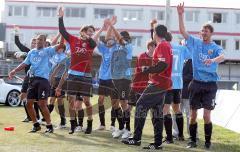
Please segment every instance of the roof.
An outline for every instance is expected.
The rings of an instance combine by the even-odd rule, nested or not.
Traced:
[[[130,0],[132,1],[126,0],[81,0],[36,0],[6,0],[6,2],[34,2],[55,3],[59,3],[59,5],[66,3],[72,3],[95,4],[108,4],[119,5],[123,5],[150,6],[165,6],[166,2],[166,0]],[[193,0],[181,0],[185,2],[185,6],[187,7],[214,8],[223,8],[236,9],[240,9],[240,1],[236,0],[221,0],[221,3],[220,0]],[[171,1],[171,6],[177,6],[179,2],[180,1],[172,0]]]

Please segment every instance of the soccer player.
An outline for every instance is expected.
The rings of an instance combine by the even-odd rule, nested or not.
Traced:
[[[71,63],[70,68],[68,72],[68,88],[67,88],[69,96],[70,103],[75,101],[76,97],[77,94],[81,96],[83,96],[83,101],[86,105],[87,109],[86,109],[88,117],[87,124],[87,128],[85,132],[85,134],[91,134],[92,130],[92,106],[90,102],[90,98],[92,95],[92,77],[91,73],[92,59],[93,52],[95,47],[96,47],[96,43],[94,39],[90,37],[92,37],[96,29],[92,26],[83,26],[80,30],[80,37],[78,38],[72,35],[67,32],[64,26],[63,20],[64,12],[62,7],[60,7],[59,10],[59,30],[62,35],[66,41],[70,44],[71,56]],[[76,126],[76,120],[71,120],[71,124],[72,126]],[[97,32],[99,32],[103,31],[103,30],[105,26],[104,26]]]
[[[98,103],[99,115],[100,121],[100,125],[98,129],[99,130],[105,130],[105,112],[104,101],[105,97],[110,96],[111,100],[111,103],[115,103],[117,101],[113,101],[117,99],[112,99],[113,97],[114,85],[112,81],[111,72],[111,62],[113,51],[115,51],[117,46],[117,44],[114,36],[111,35],[111,28],[108,28],[108,30],[105,37],[105,43],[101,41],[97,41],[98,50],[102,57],[102,63],[101,63],[98,77],[99,79],[99,83],[98,96],[99,94]],[[113,132],[115,129],[115,125],[116,115],[114,110],[112,107],[111,114],[111,125],[110,130]],[[112,18],[112,25],[113,23],[114,25],[113,21],[117,21]]]
[[[204,112],[203,116],[204,120],[205,144],[205,148],[209,149],[211,145],[212,128],[213,128],[211,120],[211,110],[213,110],[215,106],[215,99],[217,90],[217,86],[216,82],[219,78],[217,74],[218,64],[224,60],[223,49],[215,43],[213,42],[211,38],[213,34],[214,30],[213,26],[209,24],[202,25],[201,35],[201,39],[188,34],[185,29],[183,16],[184,12],[184,3],[180,3],[177,7],[179,22],[179,28],[180,32],[186,41],[186,45],[192,53],[193,73],[193,81],[191,82],[189,87],[190,91],[190,96],[191,114],[189,130],[190,130],[191,141],[188,144],[188,148],[192,148],[197,146],[196,141],[197,123],[196,118],[197,120],[197,110],[204,107]]]
[[[140,97],[141,96],[143,91],[144,91],[148,84],[149,78],[149,74],[143,73],[142,70],[144,67],[148,67],[152,65],[152,60],[153,52],[156,47],[156,42],[153,40],[147,42],[147,51],[143,53],[142,53],[137,57],[137,61],[136,62],[134,75],[131,86],[130,99],[129,103],[128,104],[135,106],[137,101]]]
[[[123,31],[119,33],[114,27],[113,24],[110,24],[109,29],[110,27],[117,41],[117,45],[112,55],[111,62],[111,74],[115,90],[113,93],[113,95],[112,99],[116,99],[114,104],[113,102],[113,107],[115,110],[116,117],[119,123],[119,129],[114,129],[116,130],[112,133],[113,137],[113,138],[117,138],[121,136],[122,139],[128,138],[131,134],[130,129],[130,109],[128,104],[129,94],[130,92],[131,74],[132,48],[131,38],[128,32],[127,31]],[[116,15],[113,19],[117,20]],[[121,107],[120,109],[119,105],[120,103]],[[125,130],[124,128],[125,125]]]
[[[135,69],[135,73],[134,73],[132,82],[131,86],[130,97],[129,105],[136,106],[136,103],[137,101],[140,97],[142,93],[146,88],[148,84],[149,79],[149,75],[145,73],[142,72],[142,69],[145,67],[151,66],[152,64],[152,60],[153,52],[157,45],[155,40],[153,40],[153,36],[154,26],[157,22],[154,18],[150,23],[151,29],[150,28],[151,38],[152,40],[147,42],[147,51],[139,55],[136,61]]]
[[[30,50],[30,49],[21,43],[19,37],[19,27],[17,26],[14,27],[15,38],[15,42],[16,46],[21,50],[19,51],[24,52],[19,55],[19,52],[17,52],[15,53],[17,58],[18,58],[18,56],[23,58],[25,59],[27,55],[27,54]],[[21,101],[25,100],[27,98],[27,88],[28,90],[29,78],[27,74],[24,78],[21,91],[20,98]],[[23,103],[25,111],[27,116],[23,121],[23,122],[27,122],[31,121],[31,119],[27,111],[26,102],[26,101],[23,102]],[[34,107],[36,114],[37,119],[40,120],[39,109],[37,102],[34,102]],[[31,46],[30,48],[32,49],[36,47],[36,38],[32,38],[31,41]],[[28,71],[30,67],[30,65],[28,65],[25,69],[25,70],[26,75]]]
[[[43,115],[45,119],[47,124],[46,126],[47,128],[46,133],[53,133],[53,125],[52,127],[49,111],[47,107],[47,100],[49,93],[50,86],[48,81],[49,77],[50,70],[49,63],[49,59],[55,54],[58,49],[61,49],[62,45],[57,45],[53,47],[44,48],[46,41],[46,36],[44,35],[38,35],[37,38],[36,44],[36,48],[32,49],[28,54],[26,59],[18,67],[14,69],[9,73],[9,77],[10,79],[18,72],[24,69],[27,65],[31,65],[29,71],[29,77],[30,81],[28,90],[27,95],[27,109],[33,123],[33,127],[31,131],[29,132],[36,132],[40,130],[41,129],[40,125],[37,121],[36,116],[36,114],[33,108],[33,105],[34,101],[38,101],[38,104],[43,113]]]
[[[157,25],[154,29],[154,38],[157,42],[157,46],[154,51],[153,56],[153,65],[144,69],[143,72],[150,73],[150,79],[149,84],[137,102],[136,107],[134,126],[134,133],[133,138],[129,138],[127,141],[123,141],[123,144],[141,146],[141,141],[142,131],[144,126],[147,115],[148,110],[151,109],[152,113],[152,121],[154,128],[154,143],[151,143],[143,149],[162,149],[162,142],[163,120],[162,112],[164,96],[166,91],[167,90],[171,89],[172,84],[171,80],[172,64],[172,52],[170,44],[164,39],[167,33],[167,28],[163,25]]]
[[[171,43],[171,44],[173,55],[172,76],[171,76],[173,84],[171,90],[168,90],[165,96],[164,107],[163,109],[164,121],[165,130],[167,135],[165,142],[168,144],[173,143],[172,128],[172,117],[170,111],[170,106],[172,106],[173,111],[175,115],[177,127],[178,127],[178,134],[177,139],[182,141],[183,139],[184,141],[183,130],[183,122],[184,122],[182,113],[180,109],[181,95],[181,90],[183,86],[182,73],[183,69],[184,61],[190,58],[191,58],[190,53],[186,46],[183,46],[175,43]],[[170,42],[172,41],[172,36],[170,32],[169,31],[166,37],[166,40]]]
[[[55,54],[50,60],[50,61],[52,68],[50,75],[50,83],[51,87],[50,92],[50,105],[49,103],[48,107],[50,114],[53,111],[54,107],[54,103],[56,99],[55,92],[56,87],[60,80],[61,76],[60,74],[62,74],[61,72],[63,72],[64,70],[64,67],[62,66],[60,67],[63,67],[62,69],[56,69],[57,65],[63,60],[66,58],[66,53],[65,55],[66,48],[63,37],[62,37],[59,32],[53,40],[52,40],[51,44],[52,46],[57,44],[58,39],[61,38],[60,43],[65,47],[61,50],[58,50],[58,53]],[[62,103],[62,98],[65,96],[63,95],[62,95],[57,98],[58,102]],[[55,76],[58,73],[58,77],[57,76],[55,80]],[[59,70],[59,71],[55,71],[55,70]],[[60,76],[60,78],[59,79],[59,74]],[[54,71],[54,75],[53,73]]]

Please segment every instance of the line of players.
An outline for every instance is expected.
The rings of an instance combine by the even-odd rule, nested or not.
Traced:
[[[38,35],[36,39],[36,45],[34,48],[34,40],[23,63],[9,73],[10,78],[17,72],[25,68],[30,65],[23,87],[28,88],[27,93],[27,98],[26,111],[33,122],[33,128],[30,132],[37,132],[42,128],[36,118],[36,110],[33,109],[33,105],[37,100],[38,105],[47,124],[47,128],[46,132],[53,133],[53,127],[51,123],[50,114],[53,110],[54,106],[54,102],[57,98],[59,112],[61,121],[58,128],[65,128],[66,122],[63,100],[66,90],[68,97],[69,105],[70,121],[71,126],[69,134],[83,130],[83,124],[84,112],[82,106],[84,101],[88,118],[85,133],[90,135],[92,131],[92,115],[93,111],[90,99],[92,95],[92,77],[91,73],[92,57],[93,53],[97,53],[102,55],[102,61],[99,72],[99,93],[98,104],[100,123],[98,130],[105,130],[105,115],[104,98],[110,95],[112,108],[111,113],[111,128],[113,137],[117,138],[121,136],[124,144],[131,145],[141,145],[141,137],[147,113],[151,108],[152,120],[154,127],[154,142],[143,148],[146,149],[162,149],[162,144],[163,124],[164,124],[167,136],[165,142],[169,144],[173,142],[172,124],[173,120],[170,111],[170,106],[172,106],[176,123],[176,127],[174,127],[174,135],[179,140],[184,140],[183,131],[183,116],[182,111],[186,111],[187,115],[187,121],[190,137],[189,148],[196,147],[197,125],[196,119],[197,113],[197,109],[204,108],[205,147],[210,149],[211,143],[212,126],[210,118],[210,112],[214,109],[215,103],[214,101],[217,89],[216,82],[219,79],[216,73],[217,69],[217,64],[223,61],[222,49],[210,40],[213,32],[213,27],[209,24],[204,25],[201,32],[201,39],[189,35],[185,30],[183,21],[184,5],[181,3],[178,7],[179,25],[180,32],[186,40],[186,46],[180,45],[171,42],[172,38],[171,34],[164,25],[156,25],[156,20],[151,21],[151,36],[152,40],[147,43],[147,51],[138,56],[132,80],[131,66],[132,56],[132,50],[131,37],[127,31],[118,32],[114,26],[117,22],[117,18],[105,19],[101,28],[96,32],[94,26],[83,26],[80,30],[80,37],[76,37],[68,33],[65,29],[63,19],[64,13],[63,8],[59,9],[59,33],[52,43],[54,46],[46,47],[46,36],[42,35]],[[193,75],[193,79],[188,77],[183,84],[182,74],[184,63],[187,59],[192,59]],[[136,105],[133,137],[131,137],[130,118],[131,107]],[[181,100],[181,90],[185,85],[184,92],[188,92],[188,83],[190,83],[190,104],[188,100]],[[99,40],[100,34],[106,29],[105,43]],[[119,128],[114,127],[116,119],[119,124]],[[50,94],[50,104],[47,106],[47,100]],[[190,71],[191,65],[191,60],[189,60],[188,66]],[[26,95],[26,89],[22,89],[22,94]],[[93,50],[97,45],[99,52]],[[189,121],[189,114],[191,106],[191,118]],[[61,41],[57,44],[57,40],[61,37]],[[23,47],[19,49],[23,52]],[[189,95],[184,95],[187,99]]]

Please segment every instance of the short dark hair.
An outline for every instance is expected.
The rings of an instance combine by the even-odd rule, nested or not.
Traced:
[[[131,38],[129,33],[127,32],[129,31],[121,31],[120,34],[122,36],[125,41],[131,42]]]
[[[155,27],[155,31],[158,37],[165,38],[165,37],[167,33],[167,27],[163,25],[159,25],[161,24],[158,25]]]
[[[147,48],[149,48],[151,46],[156,46],[156,41],[154,40],[149,40],[147,43]]]
[[[44,39],[45,42],[47,38],[47,36],[43,34],[39,34],[38,37],[43,37]]]
[[[214,29],[212,25],[210,24],[205,24],[204,23],[203,28],[208,29],[209,29],[212,34],[214,31]]]
[[[167,34],[165,36],[166,41],[171,42],[173,37],[172,38],[172,34],[169,32],[167,32]]]
[[[93,30],[94,32],[95,30],[95,29],[93,25],[88,25],[88,28],[92,28]]]

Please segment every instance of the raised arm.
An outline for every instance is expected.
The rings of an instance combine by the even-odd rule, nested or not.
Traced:
[[[30,50],[30,49],[21,43],[19,37],[19,32],[18,34],[19,30],[18,32],[18,26],[16,26],[14,27],[15,39],[15,45],[21,50],[19,51],[25,52],[29,52]]]
[[[103,31],[107,29],[107,27],[109,24],[110,20],[109,19],[105,19],[103,25],[102,26],[96,33],[92,38],[98,45],[98,42],[100,35]]]
[[[108,40],[112,35],[112,31],[113,33],[112,28],[113,27],[109,26],[108,26],[107,32],[106,35],[105,40]],[[111,25],[115,25],[117,21],[117,20],[116,16],[113,16],[110,21],[110,24],[108,25],[112,24]]]
[[[180,3],[177,7],[179,22],[179,30],[182,35],[185,39],[188,39],[189,34],[186,32],[185,28],[183,15],[184,13],[184,3]]]
[[[51,46],[56,45],[60,36],[61,36],[59,32],[58,33],[53,39],[51,43]]]
[[[116,22],[111,22],[110,26],[112,30],[112,31],[114,34],[116,39],[120,44],[124,44],[122,37],[120,34],[115,28],[113,23],[116,23],[117,21],[117,17],[115,16],[114,15],[113,20]]]
[[[69,39],[70,35],[66,30],[64,24],[63,18],[64,14],[64,11],[62,7],[60,7],[59,10],[58,14],[59,18],[59,31],[60,33],[68,43],[70,39],[70,37]]]
[[[151,36],[152,41],[154,38],[153,34],[154,30],[154,25],[157,24],[157,20],[156,19],[152,19],[154,20],[151,20],[150,24],[151,28],[150,30]]]

